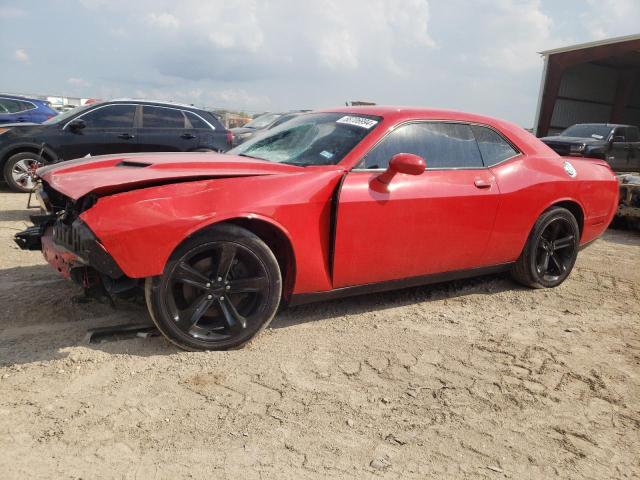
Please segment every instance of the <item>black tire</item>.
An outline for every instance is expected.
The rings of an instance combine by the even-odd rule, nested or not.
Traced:
[[[558,207],[552,207],[541,215],[532,229],[524,249],[511,271],[512,276],[517,282],[532,288],[551,288],[560,285],[569,275],[577,258],[580,234],[579,227],[576,219],[571,212],[564,208]]]
[[[38,154],[30,152],[23,152],[12,155],[4,164],[3,173],[5,181],[10,189],[17,192],[28,192],[32,190],[35,185],[35,181],[33,175],[34,171],[33,166],[43,166],[42,160]]]
[[[266,328],[276,314],[282,294],[282,281],[280,269],[273,253],[261,239],[246,229],[232,225],[220,225],[204,231],[184,241],[171,256],[161,276],[147,278],[145,285],[145,297],[149,312],[156,326],[165,337],[180,348],[187,350],[223,350],[241,347]]]

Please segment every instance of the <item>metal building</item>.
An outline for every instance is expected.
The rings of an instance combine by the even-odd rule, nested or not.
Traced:
[[[554,134],[576,123],[620,123],[640,126],[640,34],[587,43],[541,52],[544,60],[544,66],[533,133],[540,137]]]

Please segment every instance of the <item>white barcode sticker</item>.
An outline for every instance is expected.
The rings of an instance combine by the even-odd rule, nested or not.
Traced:
[[[370,129],[376,125],[378,121],[363,117],[351,116],[345,116],[336,121],[336,123],[346,124],[356,126],[367,129]]]

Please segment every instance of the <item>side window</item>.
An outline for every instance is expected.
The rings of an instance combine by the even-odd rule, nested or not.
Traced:
[[[382,140],[373,150],[366,155],[363,168],[387,168],[389,161],[397,153],[410,153],[418,155],[424,158],[428,169],[449,168],[478,168],[483,166],[481,157],[472,131],[469,125],[443,122],[431,123],[425,122],[406,125],[399,127]]]
[[[184,111],[184,113],[187,117],[190,123],[192,128],[197,129],[210,129],[212,128],[197,115],[193,114],[192,112]]]
[[[22,111],[23,109],[20,104],[23,102],[19,102],[21,101],[10,99],[1,99],[2,103],[8,114],[9,113],[16,113]]]
[[[134,118],[136,107],[135,105],[110,105],[104,107],[98,108],[85,114],[80,117],[86,124],[86,128],[129,128],[133,127]]]
[[[501,162],[518,154],[518,153],[500,134],[489,128],[480,126],[472,125],[471,128],[475,136],[485,166],[491,166]]]
[[[639,142],[640,140],[640,133],[638,128],[636,127],[627,127],[627,131],[626,140],[628,142]]]
[[[33,104],[29,102],[23,101],[21,101],[19,102],[20,106],[20,110],[22,111],[26,111],[36,109],[37,107]]]
[[[143,128],[166,128],[181,129],[185,128],[185,118],[182,111],[170,108],[154,107],[145,105],[143,108],[143,119],[142,124]]]
[[[622,127],[617,127],[619,128],[615,128],[612,138],[615,137],[622,137],[619,139],[622,143],[623,142],[627,141],[625,133],[627,133],[625,131],[626,129]]]

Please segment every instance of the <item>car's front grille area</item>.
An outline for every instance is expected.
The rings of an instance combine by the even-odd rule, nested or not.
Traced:
[[[57,221],[53,228],[53,238],[55,243],[74,253],[80,254],[82,251],[82,241],[79,232],[71,225],[67,225],[61,221]]]

